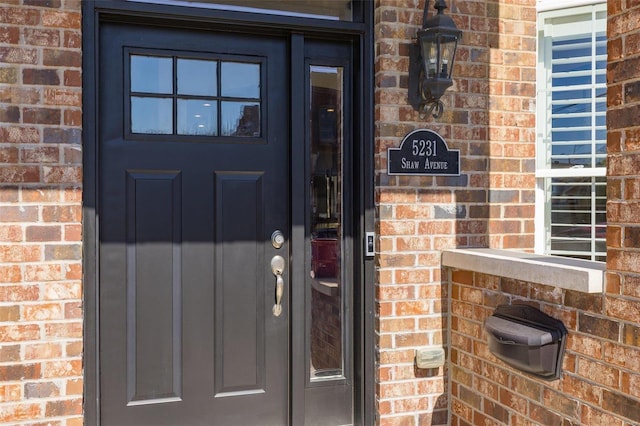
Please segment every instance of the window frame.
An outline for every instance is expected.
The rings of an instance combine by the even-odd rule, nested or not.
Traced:
[[[606,164],[603,168],[595,166],[595,161],[598,155],[596,148],[598,140],[592,137],[591,167],[551,168],[551,156],[552,108],[551,99],[552,89],[551,52],[549,40],[554,37],[584,33],[584,21],[578,18],[590,13],[592,45],[592,75],[596,76],[598,56],[595,52],[595,37],[597,33],[606,32],[606,24],[607,6],[606,2],[587,0],[567,0],[559,2],[538,1],[537,28],[538,46],[536,112],[536,171],[535,253],[542,254],[572,255],[556,253],[551,248],[551,178],[592,178],[591,209],[592,221],[595,216],[596,186],[595,179],[606,177]],[[592,246],[591,251],[581,252],[592,260],[607,255],[595,249],[596,242],[603,239],[595,236],[595,230],[591,236]],[[592,121],[597,112],[595,108],[596,97],[590,96],[592,108],[589,115],[592,119],[591,130],[596,128]],[[553,20],[562,20],[563,30],[558,31],[558,26],[552,32]],[[592,91],[603,85],[593,80],[590,85]],[[590,226],[594,227],[596,223],[592,222]],[[606,80],[604,86],[606,90]]]
[[[254,144],[266,144],[268,132],[268,113],[264,107],[267,101],[266,80],[266,58],[259,56],[254,56],[231,54],[213,54],[209,52],[199,52],[156,49],[126,48],[123,50],[124,72],[124,90],[125,94],[123,130],[124,140],[143,141],[168,141],[206,143],[231,143]],[[211,96],[218,104],[218,109],[222,102],[239,100],[254,101],[260,105],[260,136],[236,136],[224,135],[220,133],[222,126],[220,121],[221,111],[217,110],[218,122],[218,132],[214,135],[180,134],[177,127],[177,99],[193,100],[202,99],[206,96],[186,95],[178,93],[176,87],[176,63],[178,59],[218,61],[218,73],[216,77],[218,81],[218,92],[216,96]],[[131,56],[163,57],[171,59],[173,69],[172,94],[146,94],[142,92],[133,92],[131,85]],[[172,99],[173,133],[138,133],[132,131],[132,113],[131,98],[140,95],[147,97],[166,97]],[[253,99],[226,96],[222,95],[220,68],[220,64],[225,62],[259,64],[259,98]]]

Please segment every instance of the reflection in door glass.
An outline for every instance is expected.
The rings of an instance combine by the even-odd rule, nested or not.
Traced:
[[[218,92],[217,87],[217,61],[205,60],[181,59],[177,59],[177,93],[183,95],[217,96]]]
[[[311,295],[310,352],[311,368],[311,380],[319,380],[343,376],[343,302],[342,243],[343,238],[342,189],[343,104],[343,74],[342,67],[324,67],[312,66],[310,70],[310,86],[311,171],[310,190],[311,262],[309,266],[312,286]]]
[[[226,97],[247,98],[251,98],[255,99],[260,97],[260,65],[256,64],[236,62],[222,62],[222,71],[221,75],[222,85],[222,96]]]
[[[173,65],[172,58],[168,57],[155,57],[151,56],[131,55],[131,92],[139,92],[165,94],[171,94],[173,90],[172,86],[173,76]]]
[[[258,103],[246,102],[222,102],[221,122],[221,135],[225,136],[248,137],[260,137],[260,106]]]
[[[135,97],[131,97],[131,131],[135,133],[160,134],[173,134],[172,98]]]
[[[177,123],[178,127],[178,134],[185,135],[196,135],[217,136],[217,104],[215,100],[205,99],[192,100],[186,99],[178,99],[177,103],[178,109]]]

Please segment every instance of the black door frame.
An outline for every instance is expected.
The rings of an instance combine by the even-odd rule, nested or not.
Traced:
[[[300,53],[304,46],[302,34],[323,39],[349,39],[360,56],[354,59],[354,66],[363,79],[354,82],[354,135],[353,188],[361,188],[353,202],[356,234],[353,241],[354,291],[357,296],[353,299],[354,322],[354,378],[355,382],[354,411],[356,424],[374,424],[376,415],[375,410],[374,258],[365,258],[363,248],[364,232],[374,230],[374,220],[373,73],[373,2],[368,0],[357,2],[354,15],[360,22],[328,21],[271,15],[262,15],[121,1],[97,0],[83,2],[83,184],[84,342],[84,418],[87,425],[99,425],[99,404],[98,297],[99,231],[98,204],[98,100],[100,73],[98,62],[100,23],[108,21],[115,21],[201,28],[216,28],[257,33],[266,32],[289,36],[292,54]],[[291,135],[304,134],[304,109],[291,111]],[[304,64],[292,64],[291,75],[292,87],[304,87]],[[291,369],[303,368],[304,360],[292,359]],[[304,351],[304,347],[294,348],[305,343],[292,341],[292,353]],[[304,403],[296,393],[289,398],[292,405]],[[304,158],[304,152],[297,152],[292,148],[292,157]],[[303,167],[302,162],[293,161],[292,167]],[[301,424],[295,413],[291,424]],[[292,99],[299,97],[300,93],[291,93]],[[304,234],[290,237],[304,239]],[[294,228],[293,232],[305,232]],[[301,383],[291,383],[295,387]]]

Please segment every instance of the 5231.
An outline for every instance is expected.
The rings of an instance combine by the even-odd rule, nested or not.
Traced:
[[[413,139],[412,144],[412,155],[415,156],[428,157],[437,156],[437,148],[436,141],[432,140]]]

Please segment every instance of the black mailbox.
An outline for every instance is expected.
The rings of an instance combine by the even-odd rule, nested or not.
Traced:
[[[567,330],[562,322],[547,315],[534,307],[523,304],[499,305],[492,315],[485,320],[485,328],[489,336],[489,350],[498,358],[515,368],[548,380],[558,379],[560,376],[566,341]]]

